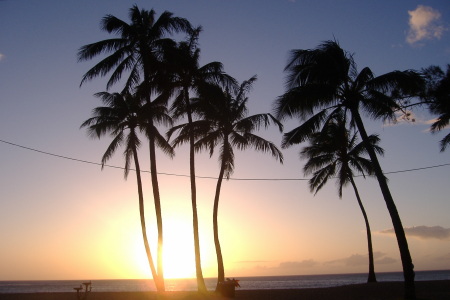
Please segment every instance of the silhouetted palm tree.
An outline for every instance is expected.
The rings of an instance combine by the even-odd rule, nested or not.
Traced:
[[[254,134],[262,125],[266,128],[273,123],[282,131],[282,125],[270,113],[248,116],[247,102],[248,102],[247,94],[256,78],[255,76],[243,82],[236,91],[224,91],[220,88],[211,86],[200,91],[200,96],[194,103],[196,112],[200,119],[189,124],[179,125],[175,130],[180,129],[180,135],[175,139],[175,143],[188,139],[190,133],[195,132],[196,141],[195,146],[196,150],[208,149],[212,157],[215,147],[219,146],[220,150],[219,158],[220,168],[214,200],[213,217],[214,243],[215,243],[218,267],[218,285],[225,280],[223,259],[219,240],[218,217],[219,200],[222,182],[224,177],[228,180],[234,169],[234,148],[244,150],[251,147],[258,151],[267,152],[281,162],[284,160],[282,154],[274,144]]]
[[[220,84],[223,86],[232,86],[236,84],[234,79],[224,73],[222,64],[218,62],[209,63],[201,67],[199,65],[200,50],[197,42],[201,27],[198,27],[192,32],[188,41],[179,43],[178,47],[174,51],[174,57],[168,62],[174,65],[171,76],[175,76],[172,81],[177,92],[175,100],[172,105],[171,110],[176,118],[187,117],[188,124],[192,124],[193,120],[193,113],[190,101],[190,91],[195,92],[203,85],[213,83]],[[197,282],[198,290],[202,292],[207,290],[206,289],[201,267],[200,244],[199,237],[196,192],[195,163],[195,148],[194,150],[195,139],[194,132],[191,132],[186,136],[189,140],[183,141],[179,139],[180,142],[189,142],[190,154],[191,201],[192,205],[193,222],[194,244]],[[176,129],[170,129],[167,135],[170,138]],[[178,145],[178,142],[173,145]]]
[[[424,70],[426,81],[426,92],[424,96],[427,105],[431,113],[438,116],[431,126],[431,132],[435,133],[449,126],[450,122],[450,65],[448,65],[445,75],[440,67],[432,66]],[[450,132],[440,142],[440,149],[442,153],[446,148],[450,143]]]
[[[89,136],[93,138],[100,138],[109,134],[113,139],[111,143],[108,147],[101,160],[103,169],[105,164],[113,155],[119,146],[125,145],[124,158],[125,156],[125,179],[129,173],[131,160],[134,161],[138,188],[140,217],[143,239],[148,261],[150,266],[155,285],[158,286],[159,277],[155,268],[150,249],[147,237],[144,212],[144,201],[141,176],[140,168],[137,151],[141,144],[138,134],[140,120],[139,119],[142,108],[140,99],[128,94],[102,92],[96,94],[102,101],[105,105],[94,109],[92,113],[93,116],[82,123],[81,128],[87,127]]]
[[[129,10],[130,24],[112,15],[106,15],[101,22],[102,29],[109,33],[118,35],[119,37],[90,44],[81,47],[78,53],[79,61],[89,60],[103,53],[112,53],[93,67],[83,76],[81,84],[94,78],[112,73],[107,83],[107,89],[120,80],[123,73],[128,71],[128,77],[125,82],[124,91],[138,92],[149,105],[148,114],[148,127],[146,131],[149,141],[151,177],[157,222],[158,232],[158,253],[157,268],[158,276],[162,279],[159,283],[158,291],[164,291],[162,250],[163,240],[162,220],[160,198],[156,164],[156,145],[163,146],[163,150],[171,154],[170,145],[161,140],[153,123],[156,117],[152,115],[154,110],[150,109],[153,95],[161,92],[165,87],[160,85],[168,84],[158,76],[163,66],[165,53],[176,44],[174,40],[168,37],[174,33],[191,31],[191,25],[186,19],[174,17],[172,13],[166,11],[157,18],[154,10],[141,10],[135,5]]]
[[[358,144],[357,133],[351,134],[347,128],[343,118],[338,117],[324,125],[324,129],[320,132],[313,134],[309,141],[311,145],[304,147],[301,153],[301,157],[308,159],[303,169],[305,174],[313,174],[313,177],[309,180],[310,190],[316,194],[327,182],[331,178],[336,178],[337,182],[339,198],[342,198],[342,190],[349,182],[353,188],[365,222],[368,245],[369,263],[369,267],[368,282],[377,282],[374,267],[374,260],[370,226],[367,215],[361,200],[360,195],[353,178],[354,174],[353,169],[364,176],[373,174],[373,166],[370,160],[362,156],[368,153],[362,142]],[[383,154],[383,149],[378,146],[379,138],[375,135],[370,135],[369,140],[371,145],[378,154]]]
[[[330,116],[343,109],[351,114],[352,120],[357,128],[371,160],[374,165],[374,171],[391,217],[400,252],[405,280],[405,297],[409,299],[415,299],[414,269],[405,234],[396,206],[391,194],[374,149],[370,145],[369,138],[362,120],[361,111],[365,112],[374,119],[395,119],[394,110],[398,108],[397,99],[418,93],[422,87],[423,80],[415,71],[395,71],[376,77],[368,67],[364,68],[358,73],[352,55],[346,52],[334,41],[326,41],[314,50],[293,50],[289,61],[285,69],[288,74],[286,85],[287,91],[275,101],[275,113],[280,120],[287,117],[298,117],[302,119],[307,119],[303,124],[284,135],[282,146],[286,147],[306,141]]]

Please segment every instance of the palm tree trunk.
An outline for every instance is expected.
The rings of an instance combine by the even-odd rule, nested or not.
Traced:
[[[214,203],[213,214],[213,222],[214,240],[216,252],[217,259],[218,273],[218,278],[217,282],[216,291],[220,283],[225,280],[224,271],[224,266],[222,254],[219,240],[218,225],[218,213],[219,199],[221,187],[222,182],[225,169],[224,163],[222,162],[220,171],[216,188]]]
[[[352,176],[351,178],[350,176],[350,181],[354,189],[357,200],[365,221],[367,238],[368,243],[369,265],[368,283],[372,283],[377,282],[375,273],[374,268],[374,262],[373,249],[372,244],[371,231],[367,215],[363,205],[357,188],[355,183]]]
[[[150,162],[151,178],[155,209],[157,224],[158,237],[157,254],[157,272],[159,278],[157,288],[158,292],[164,292],[165,290],[163,264],[163,234],[162,213],[161,206],[159,189],[156,164],[156,154],[155,143],[154,138],[150,137],[149,139],[150,157]]]
[[[137,181],[139,198],[139,205],[140,219],[144,244],[145,248],[153,279],[155,283],[155,286],[158,286],[159,278],[155,268],[148,241],[147,237],[145,220],[144,207],[144,200],[143,195],[142,182],[140,173],[140,169],[137,152],[136,148],[133,148],[133,153],[135,165]]]
[[[198,216],[197,212],[196,189],[195,164],[195,152],[194,148],[195,140],[193,132],[190,132],[190,166],[191,200],[192,205],[193,225],[194,243],[195,261],[197,284],[197,288],[199,292],[205,292],[207,291],[202,272],[201,261],[200,248],[199,235]],[[185,89],[184,93],[187,109],[188,123],[192,125],[192,117],[188,94]]]
[[[363,142],[373,164],[376,176],[388,210],[391,217],[399,248],[402,264],[405,283],[405,299],[416,299],[414,278],[415,278],[414,268],[403,226],[394,201],[389,189],[386,178],[383,173],[374,149],[369,145],[368,136],[357,108],[351,108],[351,112],[360,133]]]

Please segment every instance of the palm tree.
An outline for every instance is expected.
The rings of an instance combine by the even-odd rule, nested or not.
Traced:
[[[144,201],[141,176],[140,168],[137,151],[141,143],[137,133],[140,121],[139,117],[142,107],[139,99],[129,94],[124,94],[103,92],[96,94],[106,106],[97,107],[93,110],[92,117],[82,123],[81,128],[87,127],[88,133],[92,138],[100,138],[107,134],[114,138],[101,159],[102,169],[107,161],[113,156],[118,147],[124,144],[125,148],[124,154],[125,160],[125,179],[129,173],[131,160],[134,160],[138,191],[140,219],[143,239],[148,261],[150,266],[155,285],[159,286],[160,279],[154,265],[147,237],[144,210]]]
[[[422,87],[423,81],[419,74],[413,71],[395,71],[376,77],[367,66],[358,73],[353,56],[343,50],[336,41],[328,41],[311,50],[293,50],[289,61],[285,69],[288,74],[286,85],[287,91],[275,101],[275,114],[281,120],[287,117],[298,117],[306,120],[303,124],[291,131],[284,134],[282,146],[286,147],[303,142],[311,137],[323,123],[339,111],[346,108],[356,126],[374,167],[374,171],[386,204],[391,217],[399,248],[405,281],[405,297],[409,299],[415,299],[414,269],[404,230],[395,204],[375,151],[372,147],[361,116],[361,111],[366,112],[371,118],[391,120],[395,118],[394,109],[399,108],[395,100],[418,93]]]
[[[175,65],[171,73],[174,77],[172,81],[177,92],[175,100],[172,105],[171,111],[176,118],[187,117],[188,124],[192,124],[193,120],[193,114],[189,94],[191,90],[195,92],[199,88],[205,84],[214,83],[224,86],[231,86],[235,85],[235,80],[223,72],[223,65],[219,62],[211,62],[201,67],[199,66],[200,50],[197,42],[201,27],[198,27],[191,33],[188,41],[179,43],[174,52],[175,57],[169,61]],[[198,291],[203,292],[207,290],[204,280],[201,267],[200,244],[198,226],[197,204],[196,195],[195,160],[195,148],[194,150],[195,139],[194,132],[188,133],[188,139],[190,151],[190,175],[191,197],[193,221],[194,245],[196,272]],[[169,140],[175,130],[172,128],[167,134]]]
[[[123,73],[128,71],[128,77],[125,82],[124,91],[142,93],[144,100],[149,106],[148,128],[146,132],[149,139],[150,165],[151,176],[158,231],[158,250],[157,269],[158,275],[161,279],[158,291],[164,291],[163,260],[162,256],[163,236],[161,207],[156,162],[156,145],[163,146],[163,151],[171,153],[169,144],[160,139],[153,121],[155,118],[151,109],[152,95],[162,90],[161,84],[168,83],[158,77],[163,66],[164,54],[175,45],[175,41],[167,37],[174,33],[191,31],[191,25],[186,19],[174,17],[172,13],[166,11],[157,18],[154,10],[141,10],[135,5],[129,10],[130,24],[112,15],[106,15],[101,22],[102,29],[111,34],[116,34],[120,37],[105,40],[83,46],[78,53],[79,61],[89,60],[103,53],[112,53],[99,62],[84,75],[80,85],[98,76],[105,76],[109,73],[112,73],[107,83],[107,89],[120,80]]]
[[[346,127],[345,121],[341,118],[337,117],[324,126],[322,131],[312,135],[309,146],[303,148],[301,152],[301,157],[308,159],[303,169],[305,174],[313,174],[313,176],[309,181],[310,190],[316,194],[327,182],[331,178],[336,177],[339,197],[342,198],[342,188],[350,183],[354,190],[356,198],[364,218],[366,229],[368,245],[369,263],[369,267],[368,282],[377,282],[374,267],[373,251],[370,226],[367,215],[361,200],[360,195],[353,178],[354,174],[353,169],[355,169],[365,177],[365,174],[373,175],[373,166],[370,160],[362,156],[368,153],[362,142],[358,143],[356,132],[351,135],[349,131]],[[375,134],[368,137],[371,145],[377,153],[382,155],[384,151],[378,145],[379,139]]]
[[[194,111],[198,114],[199,120],[190,123],[175,126],[174,130],[180,130],[180,134],[173,142],[177,144],[189,139],[190,134],[194,133],[195,138],[198,138],[195,144],[195,150],[208,149],[211,157],[216,146],[221,147],[219,156],[220,168],[215,194],[213,212],[213,221],[214,241],[216,250],[218,269],[217,289],[225,279],[223,258],[219,240],[218,217],[219,199],[223,178],[228,179],[234,170],[234,148],[242,150],[252,147],[256,150],[269,153],[282,163],[283,159],[282,154],[274,144],[252,133],[260,128],[263,124],[265,128],[274,123],[282,132],[282,125],[270,113],[248,116],[247,104],[248,100],[247,94],[256,78],[255,76],[241,84],[237,90],[230,91],[216,86],[203,87],[199,92],[200,96],[193,104],[195,107]]]

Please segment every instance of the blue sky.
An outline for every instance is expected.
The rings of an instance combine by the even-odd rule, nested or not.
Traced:
[[[450,2],[446,1],[242,1],[201,0],[185,1],[48,1],[5,1],[0,2],[0,140],[56,154],[98,163],[110,140],[90,140],[79,126],[99,103],[92,95],[105,89],[105,79],[96,79],[79,87],[82,76],[96,61],[77,63],[76,52],[82,45],[110,37],[98,27],[102,17],[109,13],[128,21],[128,10],[135,2],[140,8],[154,9],[158,14],[166,10],[204,28],[200,38],[201,62],[221,61],[229,74],[241,81],[257,74],[258,80],[249,96],[251,114],[271,111],[273,100],[284,92],[284,68],[290,49],[312,49],[325,40],[336,39],[344,49],[353,53],[359,69],[368,66],[378,75],[394,70],[419,69],[435,64],[444,68],[450,61]],[[135,181],[132,175],[126,182],[121,171],[50,156],[1,142],[0,147],[0,238],[2,242],[0,280],[29,279],[128,278],[149,277],[148,269],[136,257],[142,257],[140,239],[130,240],[139,230]],[[342,200],[338,200],[336,188],[332,182],[314,197],[304,181],[231,181],[224,183],[220,211],[226,272],[231,276],[365,272],[367,268],[364,223],[351,190],[346,189]],[[414,263],[418,270],[450,268],[450,239],[448,166],[388,175],[391,189],[407,232]],[[389,125],[367,120],[369,133],[378,133],[386,153],[380,164],[386,172],[450,164],[449,150],[440,154],[438,142],[448,131],[434,135],[427,132],[430,116],[424,111],[416,110],[416,123]],[[397,245],[389,230],[392,226],[375,179],[357,180],[374,232],[374,250],[378,253],[375,271],[396,271],[401,269]],[[189,185],[186,178],[160,175],[168,247],[177,247],[175,235],[190,235]],[[303,178],[299,146],[284,150],[285,164],[280,165],[267,155],[251,152],[237,154],[234,178]],[[214,255],[211,251],[211,216],[215,180],[199,179],[199,208],[201,216],[204,271],[208,277],[215,277]],[[158,170],[165,173],[188,174],[187,151],[181,147],[172,161],[159,153]],[[198,155],[198,175],[215,177],[218,173],[217,156]],[[282,137],[274,128],[259,134],[279,145]],[[150,188],[148,180],[146,189],[149,224],[152,224]],[[123,166],[122,156],[119,151],[109,164]],[[144,147],[141,154],[142,164],[148,166],[147,154]],[[286,131],[297,125],[297,120],[285,122]]]

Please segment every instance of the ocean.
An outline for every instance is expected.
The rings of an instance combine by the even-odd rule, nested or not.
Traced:
[[[365,283],[367,279],[367,274],[342,274],[320,275],[278,276],[250,277],[241,277],[237,278],[241,286],[239,289],[250,290],[275,289],[321,288],[354,284]],[[40,281],[0,281],[0,293],[18,293],[75,292],[74,288],[78,287],[87,280],[62,280]],[[122,292],[145,291],[156,291],[152,280],[144,279],[126,280],[92,280],[92,292]],[[166,279],[166,291],[196,291],[196,279]],[[440,270],[438,271],[416,271],[416,281],[441,280],[450,280],[450,270]],[[377,281],[403,281],[403,276],[401,272],[393,272],[389,273],[376,273]],[[215,288],[216,278],[206,278],[205,280],[208,290],[213,291]]]

